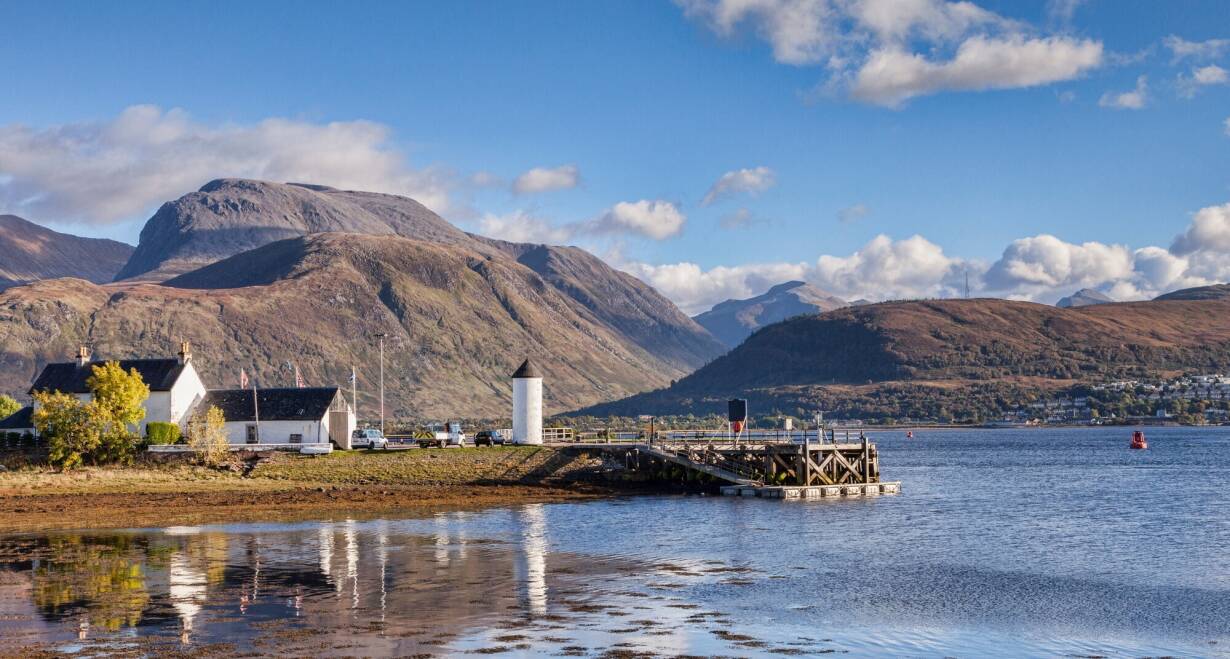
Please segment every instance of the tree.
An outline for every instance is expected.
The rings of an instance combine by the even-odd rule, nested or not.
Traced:
[[[49,449],[49,460],[52,465],[66,470],[75,468],[88,458],[92,459],[101,444],[104,424],[99,408],[93,402],[84,403],[74,396],[57,392],[34,392],[35,410],[33,414],[33,424],[39,434],[47,441]]]
[[[7,418],[22,409],[22,405],[9,395],[0,395],[0,419]]]
[[[204,465],[215,466],[222,464],[227,458],[229,451],[229,443],[226,435],[224,413],[216,406],[210,406],[208,410],[202,411],[198,410],[189,421],[188,430],[188,444],[197,451],[200,460]]]
[[[150,389],[135,368],[126,373],[114,360],[92,367],[92,374],[87,380],[87,385],[93,394],[93,404],[100,411],[102,420],[101,439],[96,458],[97,462],[130,462],[134,455],[140,438],[136,428],[145,416],[144,404],[150,394]]]

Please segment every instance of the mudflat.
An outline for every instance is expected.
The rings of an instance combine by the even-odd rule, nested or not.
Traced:
[[[86,467],[66,473],[35,465],[16,467],[0,474],[0,533],[76,528],[102,528],[183,525],[224,522],[285,521],[340,516],[361,518],[392,514],[412,515],[452,509],[477,508],[513,503],[583,499],[609,496],[620,491],[593,479],[602,462],[588,455],[545,447],[498,447],[479,449],[427,449],[339,452],[318,458],[279,453],[235,464],[229,469],[207,468],[177,460],[161,463],[147,461],[132,467]]]

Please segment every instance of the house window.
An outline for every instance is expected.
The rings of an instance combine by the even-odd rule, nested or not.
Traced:
[[[248,424],[246,427],[246,444],[254,444],[258,443],[257,425],[253,424]]]
[[[292,433],[289,437],[289,442],[293,444],[298,444],[302,443],[303,439],[303,435],[298,433]]]

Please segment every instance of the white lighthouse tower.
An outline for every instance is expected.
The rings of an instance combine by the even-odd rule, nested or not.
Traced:
[[[532,362],[527,358],[512,376],[513,380],[513,444],[541,445],[543,441],[542,426],[542,374]]]

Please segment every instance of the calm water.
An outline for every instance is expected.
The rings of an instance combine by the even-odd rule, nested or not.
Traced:
[[[0,539],[0,638],[7,649],[35,643],[91,654],[119,651],[261,652],[279,654],[495,654],[586,656],[651,652],[659,654],[972,656],[1143,655],[1230,656],[1230,429],[1151,429],[1149,451],[1128,451],[1130,428],[1075,430],[1013,430],[876,434],[885,478],[904,481],[902,495],[858,500],[784,501],[711,497],[660,497],[518,507],[406,520],[332,521],[287,525],[237,525],[34,535]]]

